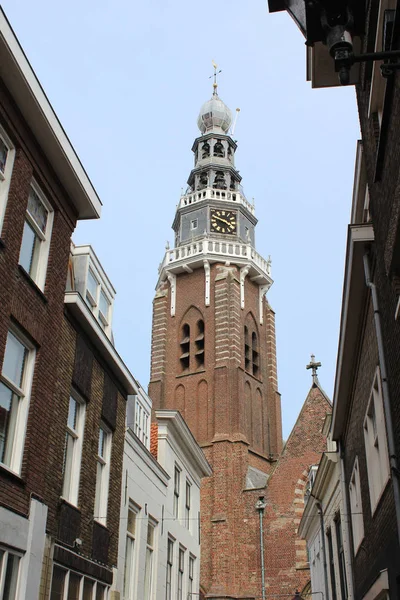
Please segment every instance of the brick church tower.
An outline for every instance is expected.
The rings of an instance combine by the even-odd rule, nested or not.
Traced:
[[[160,268],[153,308],[150,394],[154,407],[179,409],[205,453],[213,469],[213,476],[203,481],[202,498],[202,555],[201,590],[208,599],[247,598],[258,596],[260,578],[258,517],[255,507],[260,489],[264,487],[282,449],[280,397],[277,384],[274,313],[264,296],[272,283],[269,263],[255,250],[255,228],[257,223],[254,207],[243,194],[240,175],[235,165],[236,143],[230,135],[232,113],[219,97],[215,82],[213,96],[200,110],[198,124],[201,134],[193,143],[194,167],[189,176],[187,190],[178,203],[174,221],[175,247],[167,250]]]

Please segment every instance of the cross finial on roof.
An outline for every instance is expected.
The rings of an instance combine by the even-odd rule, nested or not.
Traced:
[[[313,383],[317,383],[318,382],[317,375],[317,369],[321,366],[321,362],[316,362],[315,359],[315,355],[312,354],[310,363],[306,366],[306,369],[312,369],[312,373]]]
[[[218,67],[218,65],[214,62],[216,61],[212,61],[212,63],[214,70],[214,74],[209,77],[214,79],[213,86],[213,95],[217,95],[217,89],[218,85],[217,80],[217,75],[223,71],[221,69],[217,71]]]

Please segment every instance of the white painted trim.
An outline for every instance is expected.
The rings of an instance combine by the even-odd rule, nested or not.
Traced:
[[[246,265],[240,269],[240,295],[241,309],[243,310],[245,307],[245,279],[250,269],[250,264]]]
[[[363,600],[376,600],[381,597],[381,595],[385,592],[389,593],[389,582],[388,573],[387,569],[381,571],[377,579],[363,598]]]
[[[272,285],[268,284],[267,285],[263,285],[259,286],[259,322],[262,326],[264,320],[263,309],[263,300],[264,296]]]
[[[210,264],[208,260],[203,260],[205,275],[205,306],[209,306],[210,304]]]
[[[167,272],[167,277],[170,284],[171,294],[170,312],[171,316],[175,316],[176,306],[176,275],[168,271]]]

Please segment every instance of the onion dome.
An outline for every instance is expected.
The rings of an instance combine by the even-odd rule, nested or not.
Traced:
[[[197,122],[199,128],[202,134],[213,131],[217,131],[227,133],[232,122],[232,114],[230,110],[226,105],[219,97],[215,91],[211,99],[204,103],[200,110]]]

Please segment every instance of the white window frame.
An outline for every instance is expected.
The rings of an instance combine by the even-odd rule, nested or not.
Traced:
[[[196,230],[198,227],[198,218],[195,218],[190,221],[190,227],[191,231]]]
[[[186,478],[185,493],[185,525],[188,530],[192,529],[191,528],[191,496],[192,484],[188,478]]]
[[[180,515],[180,511],[181,479],[182,470],[175,462],[174,469],[174,484],[173,507],[173,515],[175,519],[179,519]]]
[[[4,172],[0,171],[0,238],[4,219],[4,217],[7,203],[10,184],[13,168],[15,156],[15,148],[5,131],[0,125],[0,137],[8,151]]]
[[[12,599],[16,599],[20,596],[18,596],[19,585],[21,566],[21,561],[22,553],[17,552],[8,548],[4,546],[0,546],[0,551],[4,553],[2,559],[0,559],[0,598],[3,598],[4,590],[6,581],[6,577],[8,562],[10,555],[14,558],[17,558],[18,560],[16,579],[15,588],[15,594]]]
[[[21,474],[22,461],[26,432],[29,409],[33,378],[36,350],[30,341],[19,331],[15,327],[10,327],[6,336],[11,335],[26,349],[22,371],[21,386],[10,380],[4,373],[0,373],[0,381],[18,397],[18,405],[15,420],[13,439],[8,463],[0,463],[3,467],[17,474]],[[7,345],[6,346],[2,368],[6,357]]]
[[[356,457],[349,485],[349,494],[351,513],[351,517],[353,536],[353,548],[354,554],[355,556],[364,537],[364,529],[363,514],[361,492],[360,475],[358,457]]]
[[[195,579],[195,571],[196,557],[191,554],[189,554],[188,571],[188,587],[187,592],[188,600],[195,600],[195,597],[193,597],[193,592],[195,585],[194,583]]]
[[[184,576],[185,558],[186,550],[183,546],[179,546],[178,550],[177,573],[177,592],[176,596],[177,600],[184,600]]]
[[[126,536],[124,569],[123,592],[123,598],[126,600],[133,600],[136,596],[136,582],[137,560],[138,530],[139,525],[138,521],[141,509],[134,503],[130,500],[129,502],[128,511]],[[132,512],[135,516],[135,521],[134,532],[129,531],[128,527],[129,519],[129,512]]]
[[[44,290],[47,270],[53,223],[54,215],[54,211],[41,189],[35,180],[33,178],[30,188],[36,193],[48,214],[46,224],[45,232],[42,232],[27,209],[25,213],[25,222],[30,226],[39,242],[38,250],[33,249],[33,252],[38,252],[35,261],[37,265],[34,273],[28,273],[42,292]],[[23,237],[21,243],[21,250],[22,248]]]
[[[168,535],[167,542],[167,554],[166,577],[166,600],[172,600],[173,578],[174,551],[175,543],[175,539]]]
[[[64,457],[62,498],[71,504],[78,506],[80,477],[82,453],[83,439],[85,426],[86,404],[79,394],[75,390],[71,390],[68,406],[68,417],[71,399],[76,402],[77,410],[77,424],[75,429],[71,428],[68,423],[68,418],[66,427]],[[71,461],[71,473],[69,477],[69,482],[65,479],[68,447],[67,440],[69,435],[74,440],[73,445]]]
[[[67,600],[68,596],[69,585],[70,579],[71,574],[75,575],[80,578],[78,600],[82,600],[83,596],[84,586],[85,580],[92,582],[93,585],[92,590],[92,599],[90,600],[95,600],[97,592],[97,586],[102,586],[104,589],[104,600],[108,600],[110,587],[106,583],[102,582],[78,572],[65,568],[64,566],[57,563],[53,563],[52,575],[52,579],[50,589],[50,598],[53,582],[54,569],[57,568],[65,573],[64,579],[63,592],[61,600]]]
[[[147,525],[146,540],[145,568],[144,577],[144,600],[151,600],[153,597],[156,566],[156,542],[157,544],[156,535],[158,522],[153,517],[149,516]],[[149,542],[148,536],[150,528],[152,528],[152,546]]]
[[[390,469],[386,430],[380,369],[377,367],[374,377],[369,400],[364,420],[364,437],[369,488],[371,509],[373,515],[386,486],[390,478]]]
[[[95,520],[105,526],[107,523],[107,512],[109,492],[110,465],[111,457],[112,433],[110,429],[102,422],[99,429],[98,452],[96,456],[97,467],[94,516]],[[101,435],[103,438],[103,449],[101,455],[100,446]]]
[[[135,403],[135,415],[134,432],[135,434],[145,446],[149,449],[150,431],[150,413],[145,407],[140,400],[140,396],[136,396]]]

